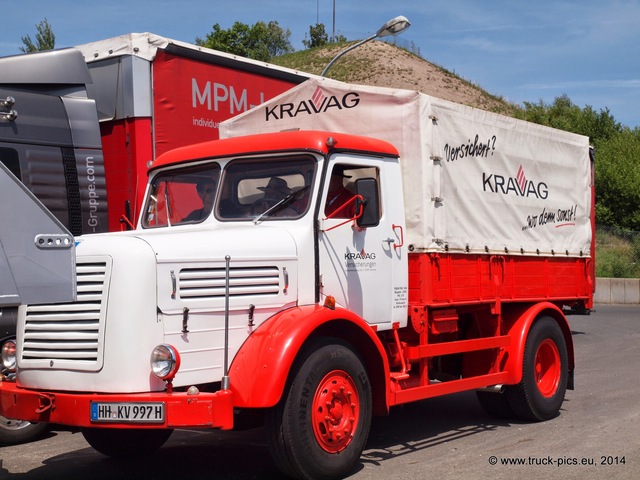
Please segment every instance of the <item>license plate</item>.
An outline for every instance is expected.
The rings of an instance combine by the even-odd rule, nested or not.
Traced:
[[[90,413],[92,422],[123,422],[164,423],[164,403],[160,402],[91,402],[91,409]]]

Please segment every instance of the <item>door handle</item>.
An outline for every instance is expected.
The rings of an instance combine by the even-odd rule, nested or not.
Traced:
[[[392,228],[395,232],[397,228],[399,230],[400,244],[394,243],[393,247],[395,248],[399,248],[403,246],[404,245],[404,241],[403,226],[394,224],[393,223]]]

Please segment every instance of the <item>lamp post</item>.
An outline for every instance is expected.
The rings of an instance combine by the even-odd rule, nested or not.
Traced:
[[[341,56],[373,39],[392,35],[396,35],[409,28],[410,24],[409,20],[403,16],[398,16],[388,21],[373,35],[347,48],[334,57],[324,69],[321,74],[323,77],[329,69]]]

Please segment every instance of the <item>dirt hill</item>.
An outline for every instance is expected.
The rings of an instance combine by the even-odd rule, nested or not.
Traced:
[[[414,90],[447,100],[491,111],[511,115],[515,107],[502,99],[487,92],[467,81],[399,47],[380,41],[371,41],[347,53],[336,62],[327,73],[327,77],[351,83]],[[332,58],[350,44],[346,43],[297,52],[272,59],[272,63],[319,75]]]

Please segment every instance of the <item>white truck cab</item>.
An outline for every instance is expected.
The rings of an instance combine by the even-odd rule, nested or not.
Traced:
[[[317,132],[295,132],[285,135],[265,135],[186,147],[160,157],[151,168],[145,204],[137,230],[79,237],[77,248],[78,301],[71,314],[67,305],[23,307],[19,328],[20,382],[33,388],[78,391],[125,393],[165,390],[165,382],[149,373],[148,359],[157,344],[171,344],[180,354],[181,366],[171,385],[176,388],[221,382],[242,345],[268,318],[291,307],[322,304],[327,296],[380,330],[406,324],[407,281],[405,248],[402,244],[404,214],[397,151],[389,144],[354,137]],[[336,193],[329,190],[334,175],[347,195],[340,205],[330,205]],[[59,345],[53,350],[42,338],[55,335]],[[71,317],[84,325],[81,333]]]

